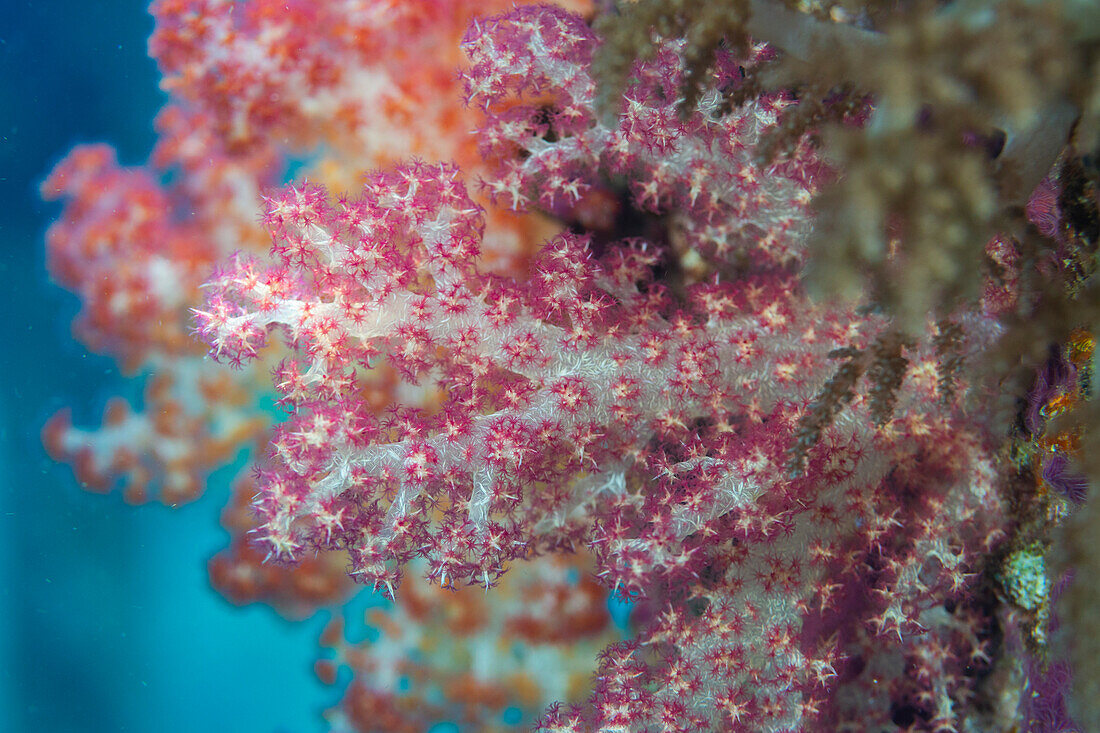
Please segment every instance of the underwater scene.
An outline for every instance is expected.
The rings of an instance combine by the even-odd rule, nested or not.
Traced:
[[[1095,343],[1100,312],[1100,7],[1087,0],[560,0],[129,0],[112,3],[10,3],[0,11],[0,182],[8,204],[0,215],[5,389],[0,390],[0,730],[34,733],[227,730],[263,733],[719,733],[1087,733],[1100,730],[1100,521],[1092,488],[1100,472],[1100,402],[1094,399]]]

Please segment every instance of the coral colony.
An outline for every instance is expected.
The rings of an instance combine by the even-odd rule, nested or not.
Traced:
[[[349,643],[338,620],[325,631],[318,675],[330,684],[345,665],[354,678],[327,720],[333,731],[422,731],[443,720],[471,731],[1097,731],[1087,568],[1096,563],[1088,489],[1095,285],[1100,21],[1085,3],[743,1],[536,5],[460,0],[302,2],[162,0],[151,45],[171,100],[156,121],[160,139],[147,166],[123,169],[104,145],[75,148],[42,185],[65,209],[47,239],[51,275],[83,300],[76,336],[148,380],[143,409],[112,401],[99,429],[80,429],[62,412],[44,427],[45,445],[89,487],[176,505],[199,497],[210,472],[253,447],[223,520],[235,539],[211,564],[212,583],[235,603],[263,602],[294,618],[343,602],[360,584],[391,601],[369,612],[373,641]],[[610,595],[631,610],[625,629],[610,620]]]

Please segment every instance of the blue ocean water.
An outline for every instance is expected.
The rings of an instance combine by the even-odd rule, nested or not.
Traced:
[[[140,0],[31,2],[11,0],[0,4],[0,272],[3,288],[0,351],[0,647],[0,730],[20,733],[230,730],[241,732],[318,731],[321,710],[337,701],[338,691],[322,687],[311,674],[322,617],[291,625],[265,607],[234,608],[209,589],[205,561],[227,542],[217,517],[227,498],[229,472],[217,475],[204,499],[179,510],[128,506],[118,497],[82,493],[66,467],[54,465],[41,447],[38,429],[56,409],[72,405],[76,424],[97,424],[106,398],[113,394],[136,397],[141,385],[122,378],[111,360],[89,354],[70,337],[69,325],[78,307],[74,297],[47,281],[42,236],[60,207],[39,201],[36,185],[74,143],[105,141],[117,146],[123,165],[143,163],[154,141],[152,119],[163,100],[145,44],[153,24]]]

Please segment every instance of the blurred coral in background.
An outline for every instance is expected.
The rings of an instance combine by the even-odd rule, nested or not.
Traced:
[[[212,472],[251,449],[222,519],[232,542],[209,563],[212,584],[234,604],[261,602],[294,619],[375,590],[364,640],[345,632],[364,618],[335,619],[324,632],[317,675],[328,684],[351,670],[343,701],[324,717],[334,731],[422,731],[446,720],[464,730],[617,731],[1047,731],[1096,728],[1093,612],[1090,477],[1096,476],[1093,386],[1100,132],[1100,19],[1087,5],[1013,2],[638,2],[535,5],[457,0],[297,2],[179,0],[154,3],[151,48],[171,99],[157,119],[158,143],[147,166],[124,169],[104,144],[73,149],[41,186],[64,206],[45,243],[51,277],[82,300],[74,336],[148,382],[142,410],[114,399],[98,428],[80,428],[64,410],[43,426],[45,447],[88,488],[176,506],[200,497]],[[612,622],[608,602],[631,608],[629,624]]]

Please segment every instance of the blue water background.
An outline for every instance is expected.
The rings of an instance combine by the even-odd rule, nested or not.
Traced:
[[[77,425],[97,425],[105,400],[114,393],[137,399],[141,384],[122,378],[111,360],[89,354],[70,337],[69,325],[79,306],[75,298],[47,281],[42,241],[45,228],[60,206],[39,201],[36,186],[56,161],[76,143],[106,141],[117,146],[123,165],[142,164],[154,143],[152,118],[163,102],[155,66],[146,56],[146,40],[153,26],[142,1],[99,2],[0,2],[0,277],[3,285],[0,351],[0,653],[0,731],[45,733],[68,732],[319,731],[320,710],[334,703],[339,694],[316,683],[311,670],[323,617],[289,625],[265,607],[235,609],[209,589],[205,561],[227,542],[217,517],[228,496],[226,472],[216,477],[203,500],[174,512],[159,506],[129,507],[117,496],[93,496],[78,489],[68,468],[53,465],[40,446],[39,427],[57,409],[72,405]]]

